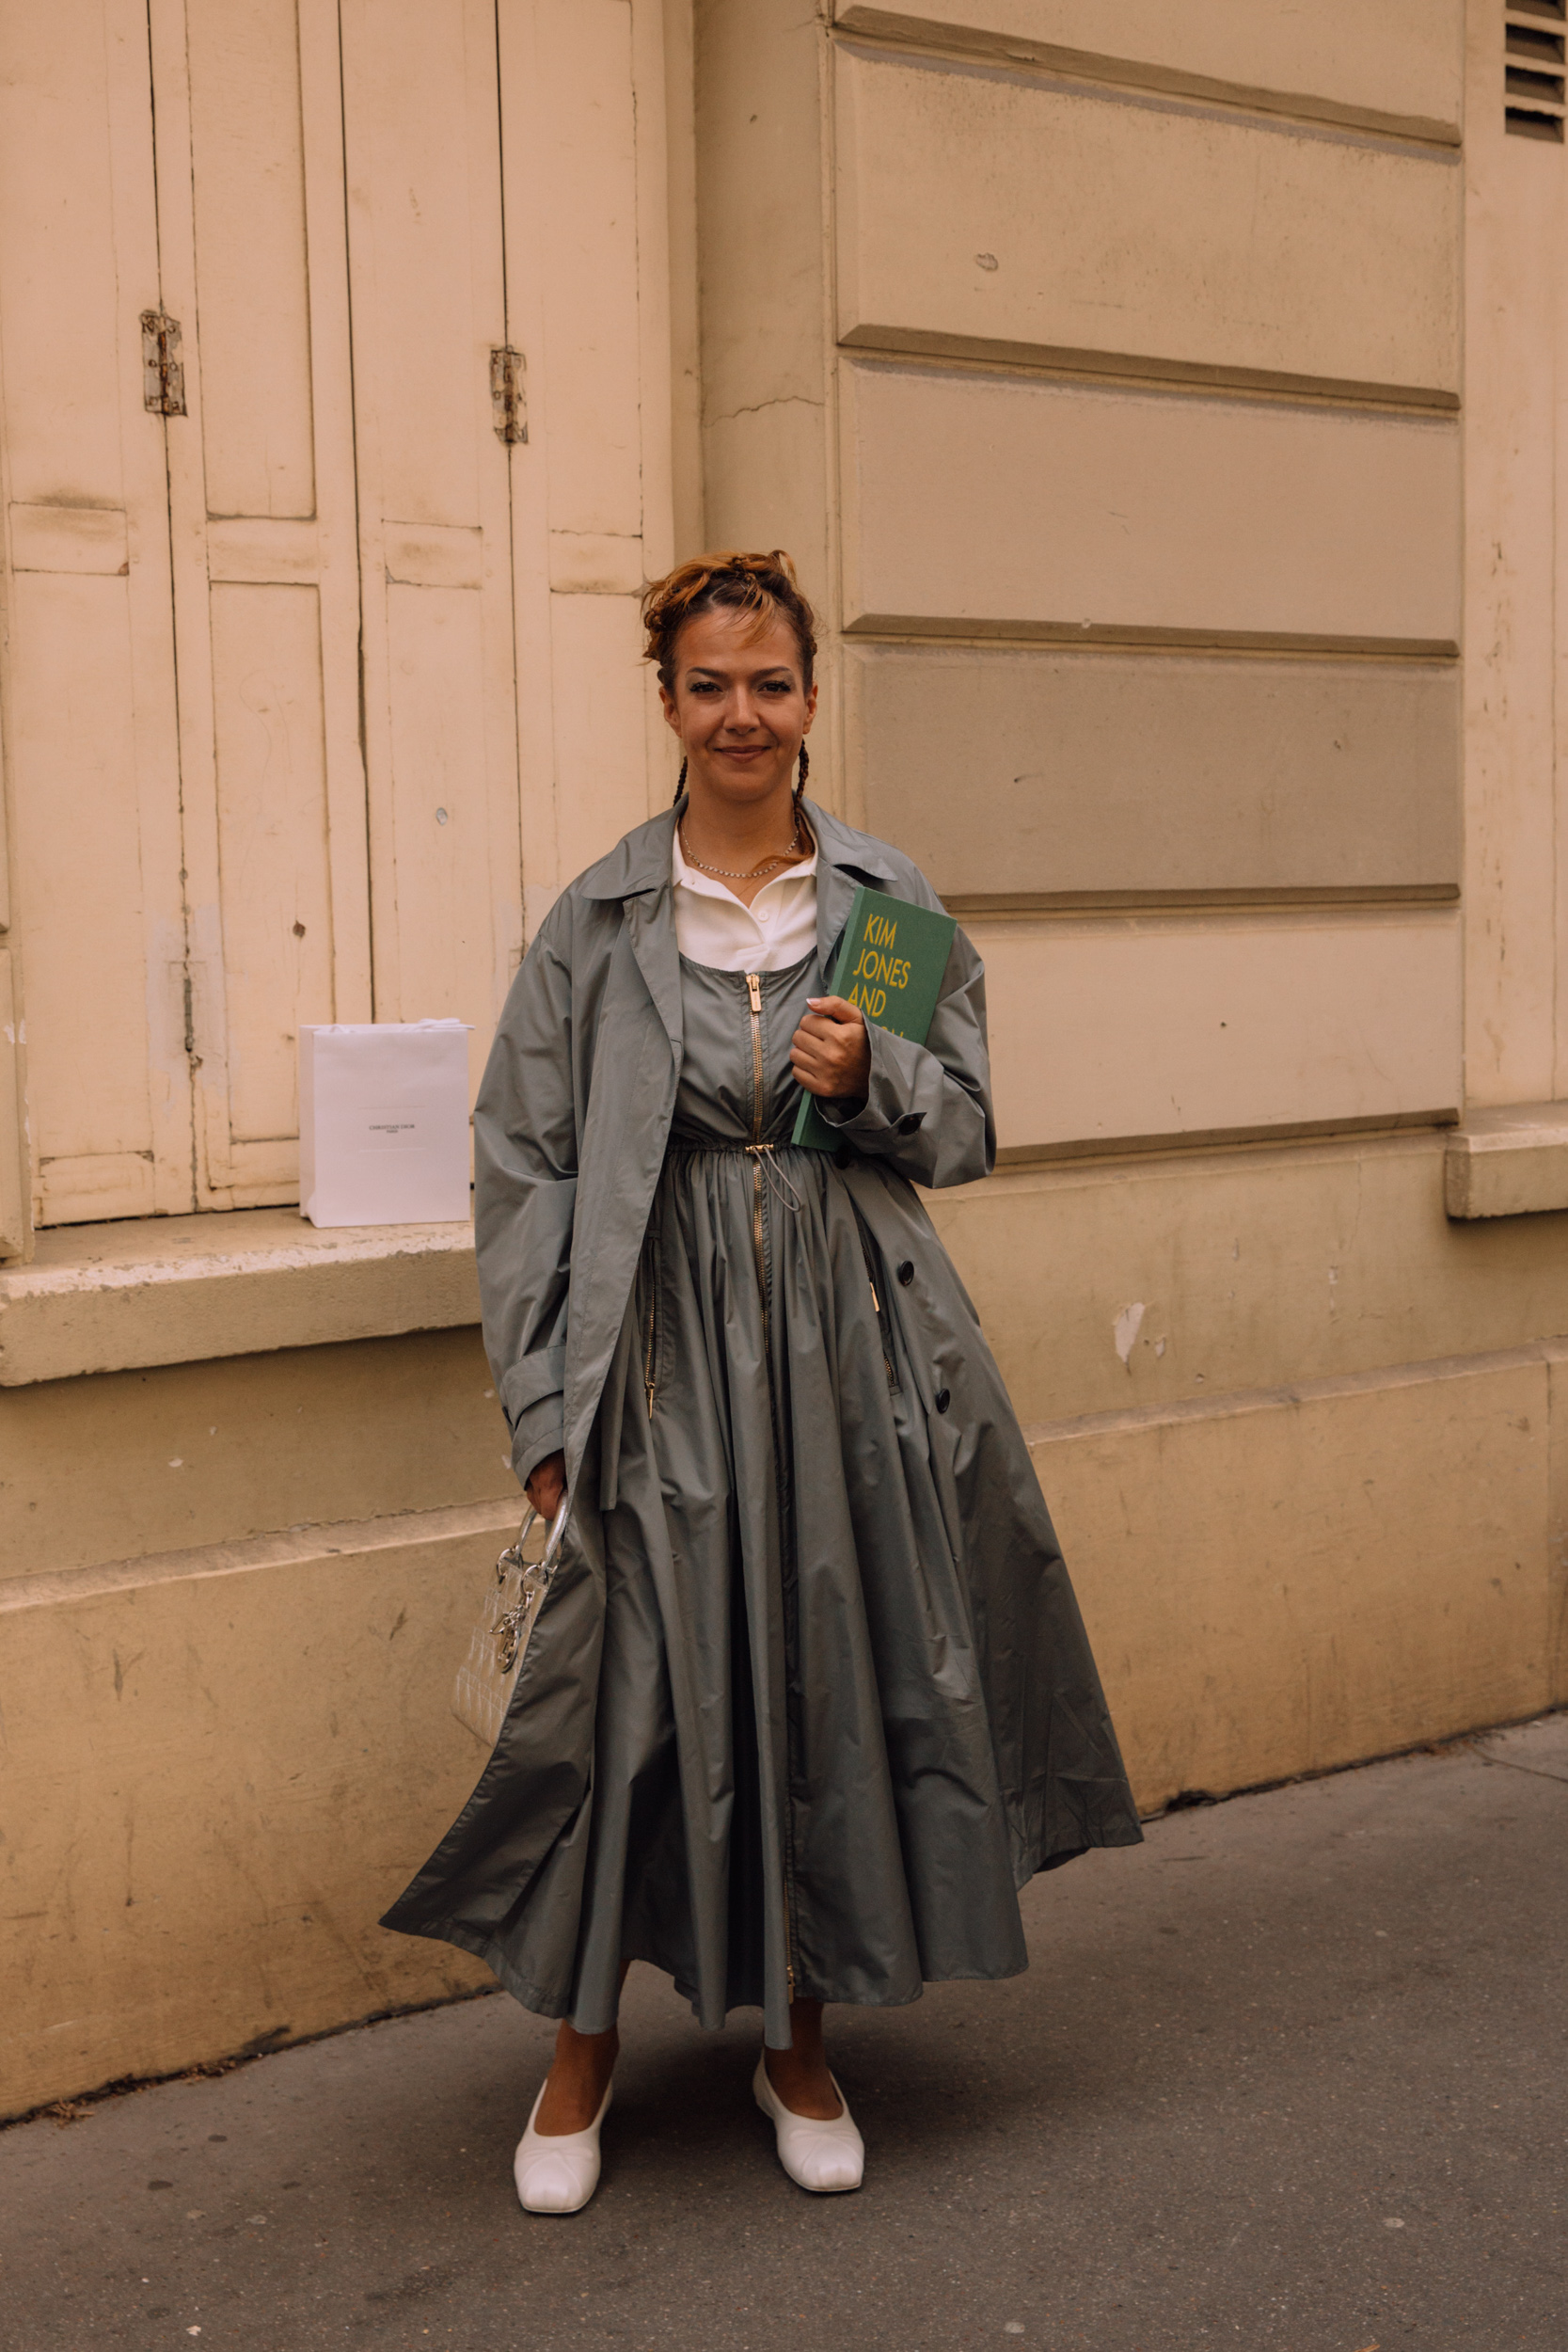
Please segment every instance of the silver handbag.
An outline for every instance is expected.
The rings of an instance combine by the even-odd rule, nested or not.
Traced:
[[[568,1516],[568,1501],[564,1497],[551,1524],[543,1556],[535,1563],[523,1559],[523,1546],[540,1515],[530,1502],[516,1539],[500,1553],[465,1658],[457,1672],[451,1700],[451,1713],[487,1747],[494,1747],[506,1716],[537,1613],[558,1568]]]

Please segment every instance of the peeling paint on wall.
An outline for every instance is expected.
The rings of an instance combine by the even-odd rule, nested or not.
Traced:
[[[1147,1311],[1144,1302],[1135,1302],[1123,1308],[1116,1316],[1113,1328],[1117,1354],[1127,1368],[1131,1370],[1130,1358]]]

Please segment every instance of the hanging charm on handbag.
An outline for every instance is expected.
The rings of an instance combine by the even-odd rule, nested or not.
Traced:
[[[466,1657],[456,1676],[451,1703],[452,1713],[487,1747],[495,1746],[513,1694],[537,1613],[558,1566],[567,1521],[568,1502],[563,1498],[550,1527],[545,1552],[537,1563],[525,1562],[521,1549],[539,1515],[530,1502],[516,1539],[499,1554]]]

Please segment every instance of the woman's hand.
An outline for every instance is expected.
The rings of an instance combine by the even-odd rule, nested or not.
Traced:
[[[795,1078],[809,1092],[822,1098],[863,1103],[868,1092],[871,1047],[862,1009],[838,996],[808,999],[809,1011],[798,1028],[791,1043],[790,1058]]]
[[[557,1451],[535,1467],[526,1483],[526,1492],[534,1508],[546,1522],[552,1521],[565,1490],[564,1454]]]

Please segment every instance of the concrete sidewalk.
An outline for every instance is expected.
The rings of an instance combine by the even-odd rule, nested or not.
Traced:
[[[346,2343],[473,2352],[960,2351],[987,2345],[1143,2352],[1226,2344],[1277,2352],[1563,2352],[1568,2341],[1564,1950],[1568,1948],[1568,1716],[1444,1750],[1165,1818],[1142,1851],[1089,1857],[1027,1890],[1032,1970],[1004,1986],[938,1986],[911,2010],[835,2012],[834,2058],[869,2144],[867,2183],[858,2197],[813,2201],[785,2181],[748,2094],[755,2026],[704,2036],[662,1979],[634,1969],[600,2195],[579,2217],[529,2218],[515,2205],[509,2162],[552,2034],[502,1996],[370,2027],[204,2079],[113,2098],[66,2125],[42,2118],[0,2135],[0,2340],[9,2349],[269,2352]]]

